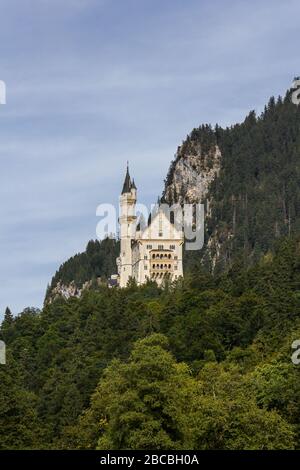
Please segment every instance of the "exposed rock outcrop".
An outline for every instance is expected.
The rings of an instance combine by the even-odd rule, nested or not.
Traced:
[[[164,195],[165,200],[169,203],[195,203],[204,202],[208,194],[209,188],[211,184],[219,175],[221,163],[221,153],[218,145],[213,145],[208,151],[204,152],[202,146],[199,142],[192,142],[187,149],[183,146],[179,147],[172,168],[172,175],[165,188]]]
[[[63,299],[68,299],[72,297],[78,298],[82,295],[83,291],[92,288],[93,282],[97,285],[103,284],[103,280],[100,278],[98,278],[94,281],[88,281],[84,283],[81,287],[76,286],[75,282],[71,281],[68,285],[64,284],[60,281],[52,289],[50,294],[45,302],[46,304],[49,303],[51,304],[54,300],[60,297],[65,298]]]

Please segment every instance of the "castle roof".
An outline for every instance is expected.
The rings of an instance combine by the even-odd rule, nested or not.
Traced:
[[[127,163],[127,169],[123,186],[122,193],[122,194],[129,193],[131,189],[132,185],[130,176],[129,171],[129,167]]]
[[[130,193],[131,189],[137,189],[135,183],[134,178],[131,182],[131,178],[129,172],[129,166],[127,162],[127,168],[124,182],[122,192],[122,194],[129,193]]]

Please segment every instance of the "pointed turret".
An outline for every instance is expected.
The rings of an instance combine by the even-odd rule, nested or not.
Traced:
[[[127,169],[125,178],[122,191],[122,194],[129,193],[131,189],[132,185],[130,176],[129,171],[129,166],[127,162]]]
[[[129,166],[127,161],[127,168],[124,182],[122,192],[120,196],[120,214],[119,218],[120,228],[120,257],[118,261],[120,280],[120,286],[125,287],[132,276],[133,263],[132,262],[132,241],[135,240],[136,234],[136,208],[137,192],[135,184],[131,179],[129,172]]]

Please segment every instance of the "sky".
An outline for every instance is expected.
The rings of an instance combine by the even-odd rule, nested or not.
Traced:
[[[251,109],[261,112],[269,97],[284,94],[300,71],[298,44],[300,8],[299,0],[155,0],[0,0],[0,79],[5,82],[7,90],[6,104],[0,107],[0,319],[7,305],[16,315],[26,307],[41,307],[47,285],[60,264],[76,253],[84,250],[88,240],[96,238],[96,207],[102,203],[117,203],[128,160],[138,188],[139,202],[152,203],[162,191],[164,179],[177,148],[192,129],[204,123],[230,125],[243,120]]]

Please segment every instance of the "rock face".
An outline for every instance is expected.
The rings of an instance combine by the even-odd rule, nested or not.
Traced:
[[[165,184],[165,188],[163,194],[163,198],[168,204],[181,203],[193,204],[200,203],[204,204],[205,211],[206,227],[211,216],[211,206],[213,202],[213,196],[210,190],[212,183],[218,179],[221,170],[222,156],[220,149],[209,127],[203,127],[192,132],[178,149],[169,171]],[[201,255],[203,261],[207,261],[213,272],[217,259],[220,254],[220,245],[216,233],[212,233],[207,237],[206,246]]]
[[[218,144],[216,131],[206,124],[196,129],[195,128],[178,149],[172,162],[165,182],[165,187],[163,193],[163,198],[168,204],[179,203],[203,203],[208,201],[210,185],[219,177],[222,159],[220,148]]]
[[[279,97],[277,101],[272,97],[260,116],[256,116],[255,111],[251,111],[243,122],[224,129],[218,126],[213,129],[209,124],[194,129],[179,148],[171,165],[165,183],[163,198],[168,204],[181,203],[204,203],[205,213],[205,234],[204,247],[197,253],[185,253],[185,259],[196,259],[210,271],[221,273],[235,265],[251,266],[272,249],[277,238],[291,236],[300,230],[300,167],[299,163],[300,133],[300,108],[291,103],[290,90],[284,99]]]
[[[59,281],[53,289],[52,288],[51,294],[48,300],[49,303],[52,303],[55,299],[59,297],[64,297],[62,298],[67,299],[71,297],[79,297],[81,294],[82,289],[80,289],[76,286],[74,281],[67,285],[65,285]]]
[[[221,153],[219,147],[215,145],[207,151],[203,151],[201,144],[198,142],[193,142],[187,149],[183,146],[179,148],[172,169],[172,178],[166,186],[164,194],[165,200],[169,203],[177,202],[178,203],[203,203],[208,195],[209,188],[212,182],[219,176],[221,164]]]
[[[45,302],[45,304],[49,303],[50,304],[56,299],[60,297],[67,299],[74,297],[78,298],[82,295],[83,291],[92,288],[92,281],[88,281],[84,283],[81,287],[76,286],[75,282],[73,280],[68,284],[63,284],[60,280],[51,291],[50,295],[48,297]],[[100,285],[104,282],[99,277],[96,281],[96,285]]]

